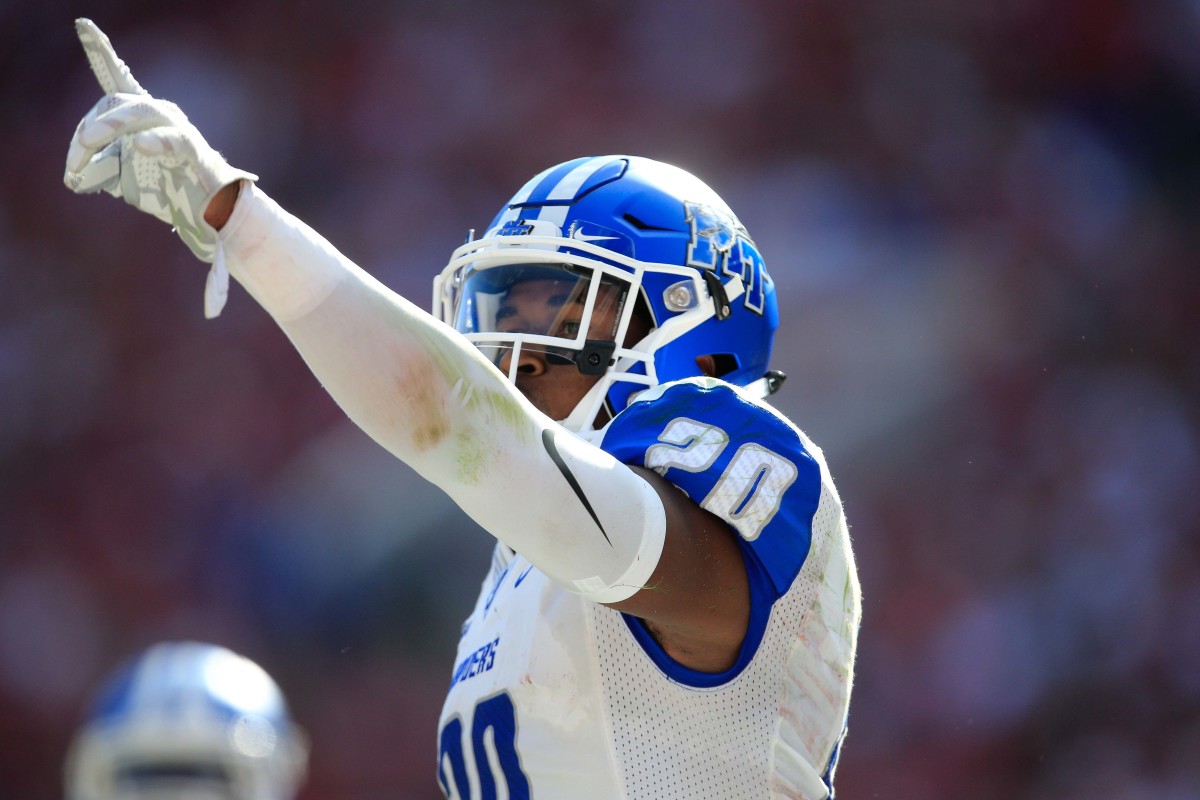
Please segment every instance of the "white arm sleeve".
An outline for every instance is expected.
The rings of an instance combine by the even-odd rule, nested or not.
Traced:
[[[629,598],[647,583],[661,555],[665,534],[665,512],[656,491],[635,472],[600,449],[576,437],[540,412],[459,333],[387,288],[342,255],[317,233],[279,206],[253,184],[244,184],[235,211],[220,234],[229,271],[280,325],[314,373],[351,419],[378,443],[449,494],[475,521],[564,587],[598,602],[611,603]]]

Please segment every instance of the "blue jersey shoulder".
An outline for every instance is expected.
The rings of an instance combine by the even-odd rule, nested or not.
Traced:
[[[599,446],[624,463],[655,469],[699,505],[731,525],[770,578],[776,598],[787,592],[808,555],[812,536],[812,523],[821,493],[821,466],[806,447],[798,430],[780,414],[727,383],[712,378],[693,378],[658,386],[641,394],[609,424]]]

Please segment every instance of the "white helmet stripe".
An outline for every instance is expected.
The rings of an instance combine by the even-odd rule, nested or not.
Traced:
[[[589,159],[572,170],[560,180],[546,196],[546,201],[567,200],[574,198],[580,187],[599,170],[613,161],[611,156],[602,156]],[[537,219],[550,222],[562,230],[570,206],[565,204],[559,205],[543,205]]]
[[[509,201],[509,205],[517,205],[523,203],[528,200],[533,191],[556,167],[550,167],[539,173],[527,182]]]
[[[560,169],[565,165],[560,165],[544,170],[526,183],[510,200],[508,206],[495,223],[501,225],[525,216],[525,209],[519,206],[525,203],[540,204],[573,199],[578,191],[594,174],[614,160],[614,156],[595,156],[587,159],[567,172],[547,190],[542,187],[555,171]],[[537,218],[554,224],[561,229],[569,207],[565,205],[542,205]]]
[[[539,173],[527,182],[510,200],[508,206],[496,222],[497,227],[519,218],[522,212],[519,204],[526,202],[534,191],[556,167],[550,167]]]
[[[572,170],[547,194],[546,199],[548,201],[573,199],[578,190],[593,174],[613,160],[612,156],[600,156],[589,159]]]

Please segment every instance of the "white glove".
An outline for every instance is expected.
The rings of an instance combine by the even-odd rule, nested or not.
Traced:
[[[107,36],[89,19],[76,20],[77,32],[93,71],[106,95],[78,124],[66,158],[65,185],[76,193],[107,192],[170,224],[200,260],[214,264],[206,283],[205,312],[209,319],[219,314],[228,292],[228,279],[217,231],[204,220],[204,212],[219,189],[240,180],[257,181],[256,175],[232,167],[214,150],[175,104],[149,96],[114,51]]]

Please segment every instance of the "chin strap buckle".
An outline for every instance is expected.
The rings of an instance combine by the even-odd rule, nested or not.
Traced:
[[[614,353],[616,349],[616,341],[596,340],[588,339],[574,360],[580,372],[585,375],[603,375],[612,363]]]

